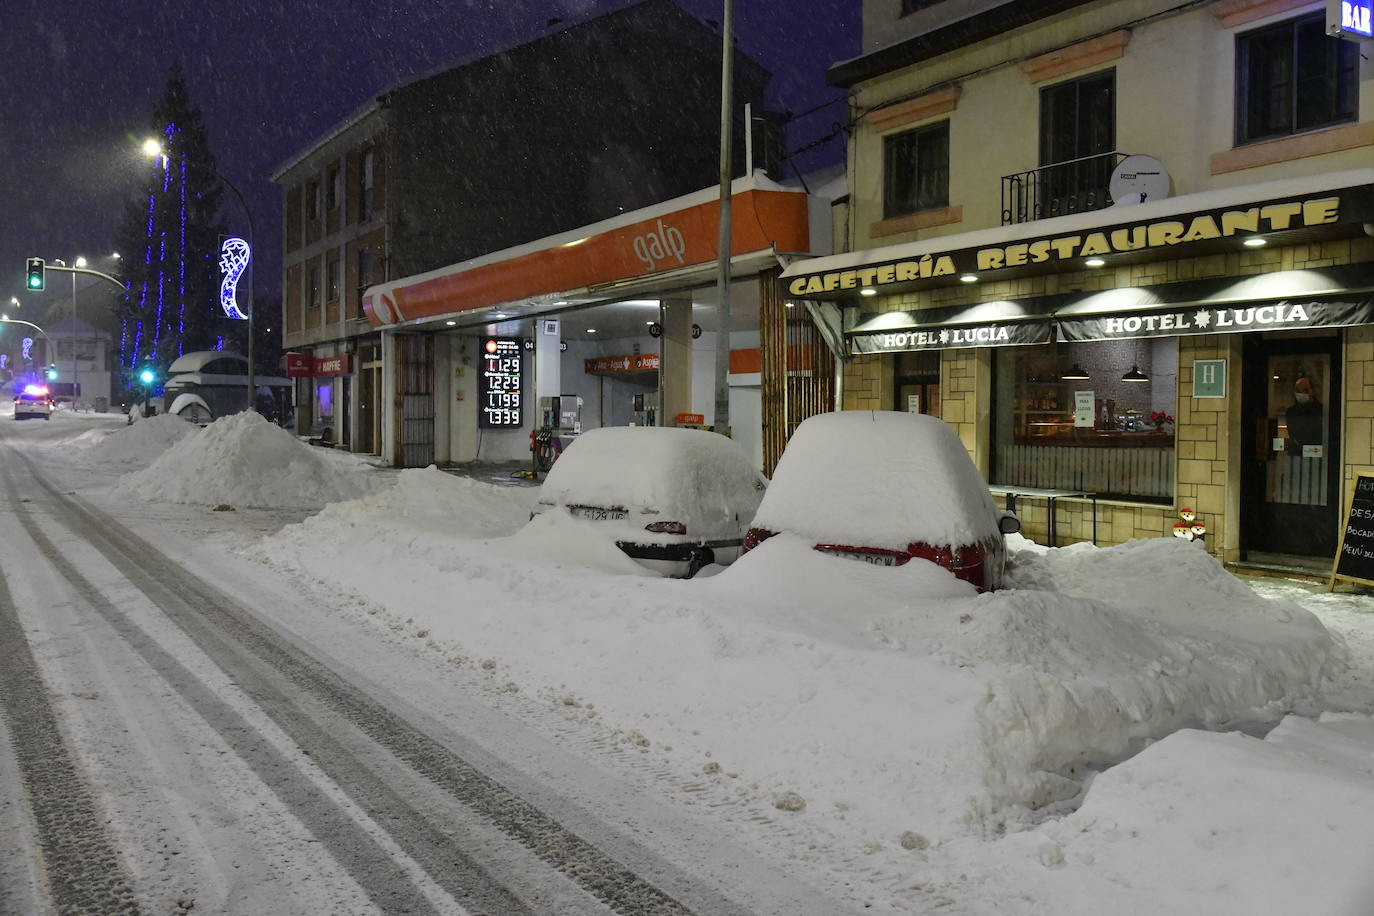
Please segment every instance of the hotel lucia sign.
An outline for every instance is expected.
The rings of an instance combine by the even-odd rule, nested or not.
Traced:
[[[1032,264],[1053,264],[1124,252],[1168,248],[1200,241],[1289,230],[1338,223],[1341,218],[1341,199],[1338,195],[1311,199],[1288,200],[1235,209],[1219,210],[994,246],[924,254],[916,258],[796,277],[788,285],[789,294],[800,297],[900,284],[928,278],[949,277]]]

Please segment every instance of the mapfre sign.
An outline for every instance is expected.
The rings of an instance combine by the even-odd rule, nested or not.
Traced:
[[[348,374],[351,370],[351,354],[313,358],[306,354],[289,352],[286,355],[286,373],[289,378],[332,376]]]

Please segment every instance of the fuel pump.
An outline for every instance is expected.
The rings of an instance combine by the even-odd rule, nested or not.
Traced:
[[[538,401],[540,422],[539,427],[530,437],[535,472],[547,472],[560,455],[568,440],[580,433],[582,429],[581,413],[584,399],[577,395],[543,396]]]
[[[659,395],[657,392],[636,394],[633,396],[631,425],[644,426],[657,426],[657,415]]]

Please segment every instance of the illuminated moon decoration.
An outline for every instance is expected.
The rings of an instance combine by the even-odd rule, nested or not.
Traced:
[[[24,337],[22,340],[22,358],[27,361],[32,359],[31,354],[31,350],[34,342],[31,337]]]
[[[249,264],[251,253],[249,245],[242,238],[232,237],[226,238],[222,244],[220,264],[223,276],[220,292],[220,303],[226,315],[233,319],[245,319],[249,317],[236,306],[236,289],[238,281]]]

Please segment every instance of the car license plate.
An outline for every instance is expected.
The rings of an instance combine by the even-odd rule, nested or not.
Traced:
[[[900,557],[891,553],[884,553],[818,548],[822,553],[866,562],[870,564],[889,567],[898,565]]]
[[[628,513],[626,509],[580,506],[569,507],[571,514],[575,517],[596,521],[613,520],[618,520],[626,518]]]

